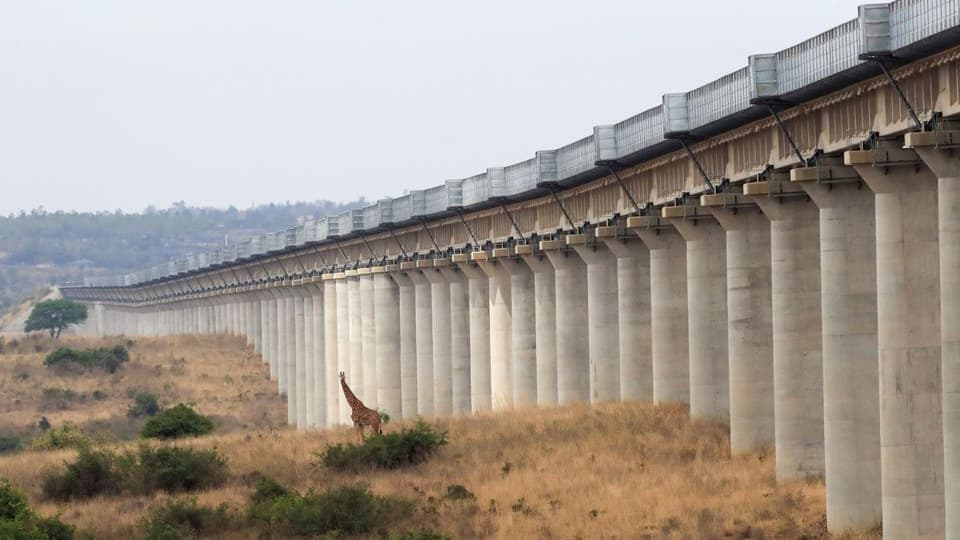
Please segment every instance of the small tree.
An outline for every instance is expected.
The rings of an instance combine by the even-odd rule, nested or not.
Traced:
[[[25,332],[42,331],[49,331],[51,338],[58,338],[65,327],[83,323],[87,318],[87,308],[84,304],[65,299],[43,301],[35,305],[25,324]]]

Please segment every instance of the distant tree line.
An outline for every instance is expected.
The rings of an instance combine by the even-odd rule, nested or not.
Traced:
[[[362,199],[347,204],[328,201],[301,202],[263,205],[243,210],[232,207],[226,209],[191,207],[181,200],[164,209],[150,207],[139,213],[111,212],[50,212],[40,208],[0,217],[0,314],[49,284],[95,274],[120,273],[142,269],[191,253],[197,253],[222,245],[227,240],[241,240],[294,225],[299,217],[310,216],[319,217],[339,213],[368,204]]]

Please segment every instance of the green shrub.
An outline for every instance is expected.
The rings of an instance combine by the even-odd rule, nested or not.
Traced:
[[[282,496],[289,494],[289,491],[279,483],[268,477],[261,477],[255,485],[254,492],[250,495],[251,503],[255,505],[272,501]]]
[[[141,445],[138,453],[137,470],[139,474],[139,490],[145,493],[161,490],[169,492],[176,492],[209,488],[221,485],[227,477],[226,460],[215,450],[198,450],[190,448],[172,447],[152,447],[148,445]]]
[[[97,389],[92,392],[92,396],[94,400],[101,401],[107,398],[107,393],[99,389]]]
[[[59,500],[81,499],[101,495],[110,495],[120,493],[123,483],[124,465],[116,455],[108,451],[100,451],[85,447],[80,449],[79,453],[75,461],[68,463],[61,472],[49,471],[45,474],[42,485],[42,491],[45,498]]]
[[[73,400],[77,398],[77,394],[72,390],[67,388],[49,387],[42,388],[43,399],[51,401],[58,400]]]
[[[446,432],[438,432],[422,420],[418,420],[417,424],[412,428],[404,428],[399,432],[387,433],[382,435],[374,434],[364,440],[362,444],[340,444],[329,446],[319,456],[323,465],[331,469],[351,471],[355,472],[373,468],[391,469],[418,464],[426,460],[442,446],[447,444]]]
[[[188,436],[195,436],[202,435],[212,432],[214,428],[213,422],[207,417],[199,414],[189,406],[184,404],[179,404],[150,418],[145,424],[141,432],[142,438],[152,438],[167,439]]]
[[[70,422],[66,422],[58,428],[49,427],[38,436],[31,443],[31,448],[38,450],[55,450],[72,448],[77,449],[87,447],[93,444],[94,440],[80,428]]]
[[[315,536],[329,533],[352,535],[368,533],[408,516],[412,510],[412,504],[403,500],[377,496],[362,486],[333,487],[319,494],[309,493],[303,495],[289,493],[253,506],[250,517],[267,525],[271,529],[289,536]]]
[[[16,452],[22,449],[23,442],[21,438],[17,436],[0,436],[0,455]]]
[[[77,449],[88,447],[94,442],[92,438],[75,425],[69,422],[65,422],[60,428],[49,428],[44,431],[32,441],[31,447],[36,450],[55,450],[71,448]]]
[[[7,539],[42,540],[73,540],[75,533],[75,528],[62,522],[56,518],[46,518],[38,516],[31,510],[24,494],[17,489],[4,479],[0,479],[0,538]]]
[[[47,355],[44,361],[44,365],[50,368],[73,369],[102,369],[110,373],[114,373],[125,363],[129,361],[129,354],[126,348],[121,345],[108,348],[88,349],[74,349],[63,347],[57,349]]]
[[[439,532],[434,531],[430,529],[422,528],[412,531],[407,531],[400,533],[391,533],[387,540],[451,540],[451,537]]]
[[[161,408],[157,396],[148,392],[142,392],[136,394],[133,399],[133,403],[128,409],[127,414],[129,417],[154,416],[160,412]]]
[[[214,531],[222,531],[231,525],[232,518],[227,506],[223,504],[216,508],[199,505],[194,497],[170,501],[159,507],[143,520],[141,526],[144,532],[141,540],[171,540],[189,537],[198,537]]]
[[[13,520],[30,515],[31,511],[25,495],[18,489],[5,479],[0,479],[0,520]]]
[[[120,493],[149,494],[157,491],[176,492],[209,488],[221,485],[227,477],[226,460],[215,450],[197,450],[189,448],[167,447],[154,448],[148,445],[141,445],[137,452],[118,454],[105,450],[81,449],[75,461],[66,464],[62,470],[46,472],[41,489],[45,498],[56,500],[79,499],[102,495],[115,495]]]

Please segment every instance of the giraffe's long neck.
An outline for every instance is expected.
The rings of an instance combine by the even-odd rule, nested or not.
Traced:
[[[346,399],[351,408],[355,408],[358,406],[363,407],[362,403],[354,394],[346,383],[345,379],[341,379],[341,385]]]

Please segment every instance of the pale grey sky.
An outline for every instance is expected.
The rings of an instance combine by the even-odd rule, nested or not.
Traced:
[[[615,122],[660,103],[661,94],[689,90],[745,65],[748,54],[777,51],[856,16],[856,1],[812,0],[801,2],[676,0],[665,2],[613,0],[527,2],[494,0],[479,2],[433,1],[184,0],[142,1],[0,0],[0,215],[42,205],[49,210],[140,210],[151,204],[162,207],[181,199],[192,205],[237,206],[292,200],[382,198],[527,159],[538,149],[553,148],[589,134],[593,125]]]

